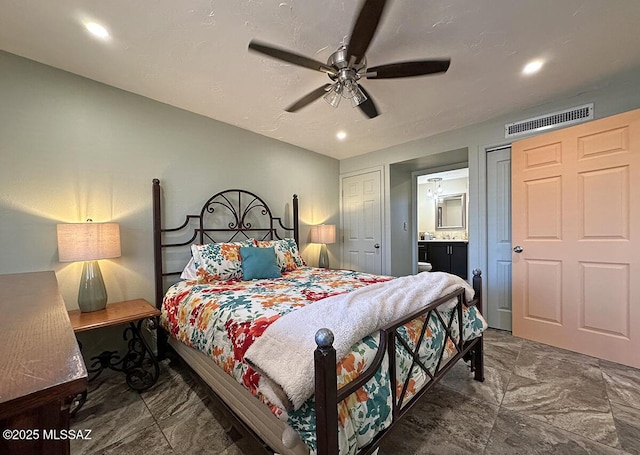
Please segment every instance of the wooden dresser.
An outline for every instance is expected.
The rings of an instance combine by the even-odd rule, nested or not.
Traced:
[[[69,406],[71,398],[87,390],[87,373],[57,282],[54,272],[36,272],[0,276],[0,432],[0,454],[69,454]]]

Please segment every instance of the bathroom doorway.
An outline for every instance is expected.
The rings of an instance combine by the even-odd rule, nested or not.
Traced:
[[[444,168],[423,170],[415,173],[415,216],[416,260],[414,266],[415,272],[430,271],[443,271],[456,274],[466,279],[468,274],[468,228],[469,170],[466,162]]]
[[[433,239],[448,240],[468,240],[468,229],[466,221],[468,218],[469,168],[464,168],[426,174],[417,176],[417,192],[416,196],[417,204],[417,222],[418,240],[429,240]]]

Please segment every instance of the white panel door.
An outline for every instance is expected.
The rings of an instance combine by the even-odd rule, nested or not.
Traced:
[[[640,194],[640,109],[520,141],[512,145],[512,208],[513,244],[523,249],[513,254],[513,331],[514,335],[639,368],[640,364]]]
[[[487,224],[488,268],[486,276],[487,282],[487,321],[490,327],[510,331],[512,327],[512,308],[511,291],[512,269],[511,230],[511,147],[488,152],[487,157]]]
[[[352,270],[378,274],[382,274],[382,262],[381,235],[382,231],[381,204],[381,171],[374,171],[342,178],[342,193],[343,247],[343,267]]]

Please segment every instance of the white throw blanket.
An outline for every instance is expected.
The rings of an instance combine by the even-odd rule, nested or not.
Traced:
[[[355,343],[390,323],[423,307],[427,304],[462,287],[465,291],[467,301],[472,300],[474,293],[473,288],[460,277],[441,272],[425,272],[363,287],[352,292],[329,297],[295,310],[281,317],[271,324],[260,337],[255,340],[245,354],[245,359],[262,375],[259,388],[271,402],[287,410],[298,409],[314,392],[314,367],[315,333],[321,328],[329,328],[335,335],[334,345],[338,361],[348,354]],[[456,305],[454,299],[439,309],[449,309]],[[278,389],[284,390],[285,398]]]

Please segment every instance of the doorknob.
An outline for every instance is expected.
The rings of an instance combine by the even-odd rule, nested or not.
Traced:
[[[521,253],[523,252],[523,248],[520,246],[518,245],[514,247],[513,250],[516,253]]]
[[[380,244],[379,243],[375,243],[377,244],[374,244],[374,248],[378,249],[380,248]]]

